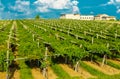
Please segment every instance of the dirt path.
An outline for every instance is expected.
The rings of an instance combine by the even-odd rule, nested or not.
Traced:
[[[34,79],[45,79],[42,74],[39,70],[38,68],[35,68],[31,70],[32,72],[32,76],[33,74]],[[48,79],[56,79],[57,77],[54,73],[52,69],[49,67],[48,68]]]
[[[63,64],[60,64],[60,65],[70,76],[75,77],[76,76],[81,78],[79,79],[83,79],[82,78],[84,79],[93,78],[95,77],[93,76],[82,68],[79,68],[79,72],[76,72],[67,65]]]
[[[45,79],[39,69],[35,68],[34,68],[31,70],[33,78],[36,79]]]
[[[0,72],[0,79],[6,79],[6,72]]]
[[[16,70],[14,73],[13,78],[11,79],[20,79],[20,75],[19,70]]]
[[[48,67],[48,79],[56,79],[58,77],[56,75],[50,67]]]
[[[118,70],[114,68],[107,65],[105,65],[102,67],[97,65],[97,64],[85,61],[83,62],[90,66],[106,74],[110,75],[119,74],[120,72],[120,70]]]
[[[85,79],[91,78],[95,78],[97,77],[93,76],[88,72],[83,69],[84,68],[79,68],[79,72],[81,76]]]

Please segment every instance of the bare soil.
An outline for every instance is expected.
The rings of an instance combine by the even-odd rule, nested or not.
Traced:
[[[76,72],[71,68],[67,65],[65,64],[60,64],[60,65],[70,76],[74,77],[77,76],[75,77],[80,77],[80,79],[85,79],[92,78],[96,78],[93,76],[88,72],[83,69],[84,68],[79,67],[79,71],[77,72]]]
[[[40,71],[41,70],[37,68],[33,68],[31,71],[34,78],[35,79],[46,79],[44,77]],[[48,68],[48,79],[56,79],[57,77],[54,73],[52,69],[49,67]]]
[[[36,79],[45,79],[42,74],[38,68],[34,68],[31,70],[33,78]]]
[[[19,70],[16,70],[14,73],[13,78],[11,79],[20,79],[20,75]]]
[[[56,79],[58,77],[56,75],[50,67],[48,67],[48,79]]]
[[[102,67],[96,64],[97,63],[93,63],[85,61],[83,62],[90,66],[96,69],[97,70],[98,70],[106,74],[110,75],[119,74],[120,72],[120,70],[119,70],[107,65],[105,65]]]
[[[0,79],[6,79],[6,72],[0,72]]]

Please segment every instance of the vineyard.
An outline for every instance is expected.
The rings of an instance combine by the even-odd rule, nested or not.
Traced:
[[[0,21],[0,79],[120,79],[120,23],[115,22],[95,21],[89,21],[67,20],[47,20],[41,19],[39,20],[6,20]]]

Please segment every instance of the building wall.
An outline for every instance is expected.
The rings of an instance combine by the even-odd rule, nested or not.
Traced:
[[[101,20],[100,17],[96,17],[93,19],[97,20]]]
[[[94,16],[92,15],[81,15],[80,18],[80,20],[94,20]]]
[[[92,15],[85,15],[73,14],[65,14],[63,15],[59,18],[64,19],[71,19],[84,20],[94,20],[94,16]]]
[[[116,20],[116,18],[114,17],[108,17],[107,20]]]
[[[102,14],[95,16],[91,15],[87,15],[73,14],[64,14],[60,16],[60,19],[70,19],[83,20],[115,20],[117,19],[113,16],[109,16],[106,14]]]
[[[64,19],[78,19],[79,20],[80,19],[80,15],[78,14],[66,14],[64,15],[63,15],[59,18]]]
[[[115,20],[117,19],[113,16],[109,16],[105,14],[102,14],[95,16],[95,20]]]

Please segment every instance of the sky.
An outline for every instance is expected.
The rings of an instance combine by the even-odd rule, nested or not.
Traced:
[[[95,15],[95,16],[99,14],[107,14],[111,16],[115,16],[116,18],[120,19],[120,0],[0,0],[0,19],[16,19],[29,18],[33,18],[37,15],[39,14],[41,18],[59,18],[60,16],[60,14],[74,13],[78,13],[82,15]]]

